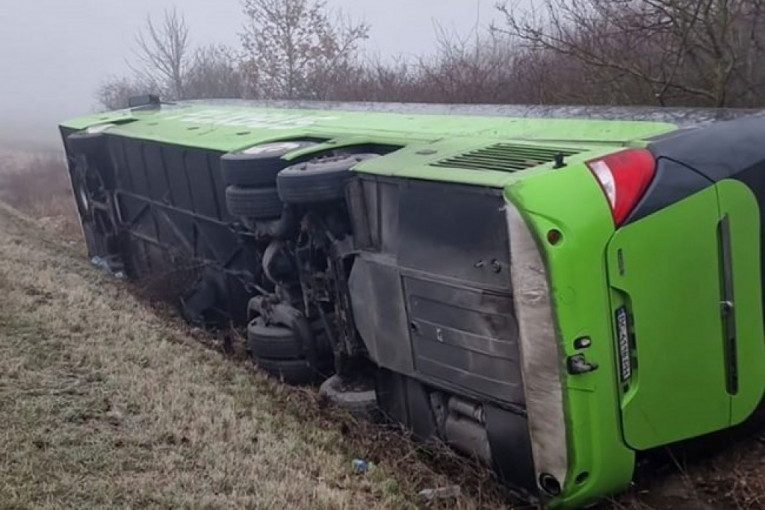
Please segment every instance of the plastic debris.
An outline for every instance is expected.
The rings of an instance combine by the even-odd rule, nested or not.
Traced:
[[[91,263],[95,266],[101,269],[111,273],[111,269],[109,266],[108,262],[103,258],[99,256],[95,256],[91,259]]]
[[[362,474],[367,472],[369,468],[369,464],[366,460],[362,459],[353,459],[352,464],[352,468],[354,473],[358,474]]]
[[[428,502],[436,500],[440,500],[458,498],[461,494],[461,489],[459,485],[453,485],[445,487],[432,489],[425,489],[419,492],[418,495],[422,500]]]
[[[111,263],[108,257],[104,258],[99,256],[95,256],[91,259],[91,263],[98,268],[104,271],[109,273],[118,279],[125,279],[125,273],[121,270],[117,268],[117,264]],[[121,264],[118,265],[121,267]]]

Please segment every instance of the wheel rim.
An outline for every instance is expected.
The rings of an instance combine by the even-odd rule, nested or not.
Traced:
[[[241,152],[250,155],[261,155],[273,153],[283,153],[295,150],[301,147],[301,144],[296,142],[283,142],[279,143],[275,143],[262,145],[251,147]]]

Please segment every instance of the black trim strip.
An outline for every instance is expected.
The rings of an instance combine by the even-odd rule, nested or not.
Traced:
[[[729,215],[725,214],[718,222],[718,238],[720,253],[721,299],[720,307],[723,327],[725,367],[727,392],[732,395],[738,394],[738,371],[736,351],[736,340],[735,317],[732,258]]]

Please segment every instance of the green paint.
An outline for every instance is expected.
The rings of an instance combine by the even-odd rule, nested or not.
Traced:
[[[725,180],[652,215],[615,231],[604,196],[585,165],[573,165],[561,171],[543,173],[509,185],[504,194],[520,211],[536,235],[547,262],[563,358],[577,353],[572,341],[583,336],[591,338],[592,346],[583,352],[588,361],[599,363],[598,371],[564,378],[569,452],[568,482],[562,496],[549,504],[553,508],[575,508],[628,487],[634,467],[634,452],[724,429],[749,417],[760,401],[765,383],[765,352],[760,275],[759,209],[750,189],[737,181]],[[727,394],[720,308],[721,291],[717,223],[727,213],[731,223],[736,318],[739,389],[736,395]],[[614,312],[626,304],[634,319],[636,365],[627,384],[621,382]],[[546,240],[546,232],[553,227],[563,232],[563,241],[552,247]],[[590,474],[582,484],[575,483],[581,473]]]
[[[720,309],[721,292],[717,229],[719,217],[716,188],[712,186],[702,191],[619,230],[609,245],[608,254],[609,277],[619,305],[625,300],[634,323],[636,366],[621,398],[625,442],[637,449],[642,450],[693,437],[724,428],[729,424],[730,398],[726,389],[722,324]],[[620,272],[618,258],[621,249],[624,273]]]
[[[613,290],[613,310],[626,304],[633,318],[635,341],[633,353],[637,363],[630,381],[622,385],[622,409],[625,442],[637,449],[647,449],[713,432],[738,423],[749,417],[761,400],[765,383],[765,349],[760,271],[760,230],[759,209],[751,189],[738,181],[724,180],[719,183],[619,230],[610,244],[608,254],[609,277]],[[731,235],[738,383],[738,390],[731,396],[726,383],[725,340],[721,313],[722,287],[720,244],[718,224],[725,215],[729,218]],[[619,253],[621,249],[623,273],[620,272]]]
[[[672,124],[645,122],[554,119],[527,119],[457,115],[418,115],[386,113],[347,112],[331,110],[295,110],[182,104],[155,110],[121,111],[87,116],[64,122],[61,126],[77,130],[105,123],[120,123],[108,131],[115,135],[226,152],[237,150],[272,141],[289,139],[316,138],[326,141],[313,151],[364,143],[392,144],[403,149],[386,157],[359,165],[357,171],[386,175],[502,187],[517,180],[529,172],[510,172],[437,168],[429,165],[444,158],[507,140],[526,142],[532,145],[551,145],[574,148],[583,152],[571,158],[571,164],[612,151],[614,147],[639,143],[643,139],[676,129]],[[540,169],[551,168],[544,164]]]

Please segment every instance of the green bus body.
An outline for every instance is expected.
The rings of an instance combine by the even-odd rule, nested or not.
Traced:
[[[289,140],[313,140],[316,144],[284,157],[296,161],[311,155],[353,146],[387,147],[385,155],[359,163],[353,170],[363,179],[442,183],[498,190],[505,201],[510,243],[513,296],[521,335],[520,348],[535,475],[552,474],[561,486],[561,491],[540,490],[540,497],[549,508],[578,508],[623,490],[631,483],[637,453],[727,428],[746,420],[759,406],[765,387],[765,334],[763,330],[761,263],[761,206],[755,189],[736,178],[723,178],[617,227],[604,192],[587,163],[627,148],[650,148],[656,139],[666,145],[682,134],[674,124],[658,122],[428,115],[223,106],[193,103],[91,115],[61,124],[66,134],[108,124],[107,136],[228,153],[271,142]],[[488,147],[535,155],[541,150],[566,156],[507,170],[480,151]],[[736,308],[729,325],[719,309],[728,284],[733,290]],[[566,363],[580,355],[592,370],[572,371]],[[728,241],[724,254],[720,244],[721,228]],[[725,261],[730,274],[720,273]]]

